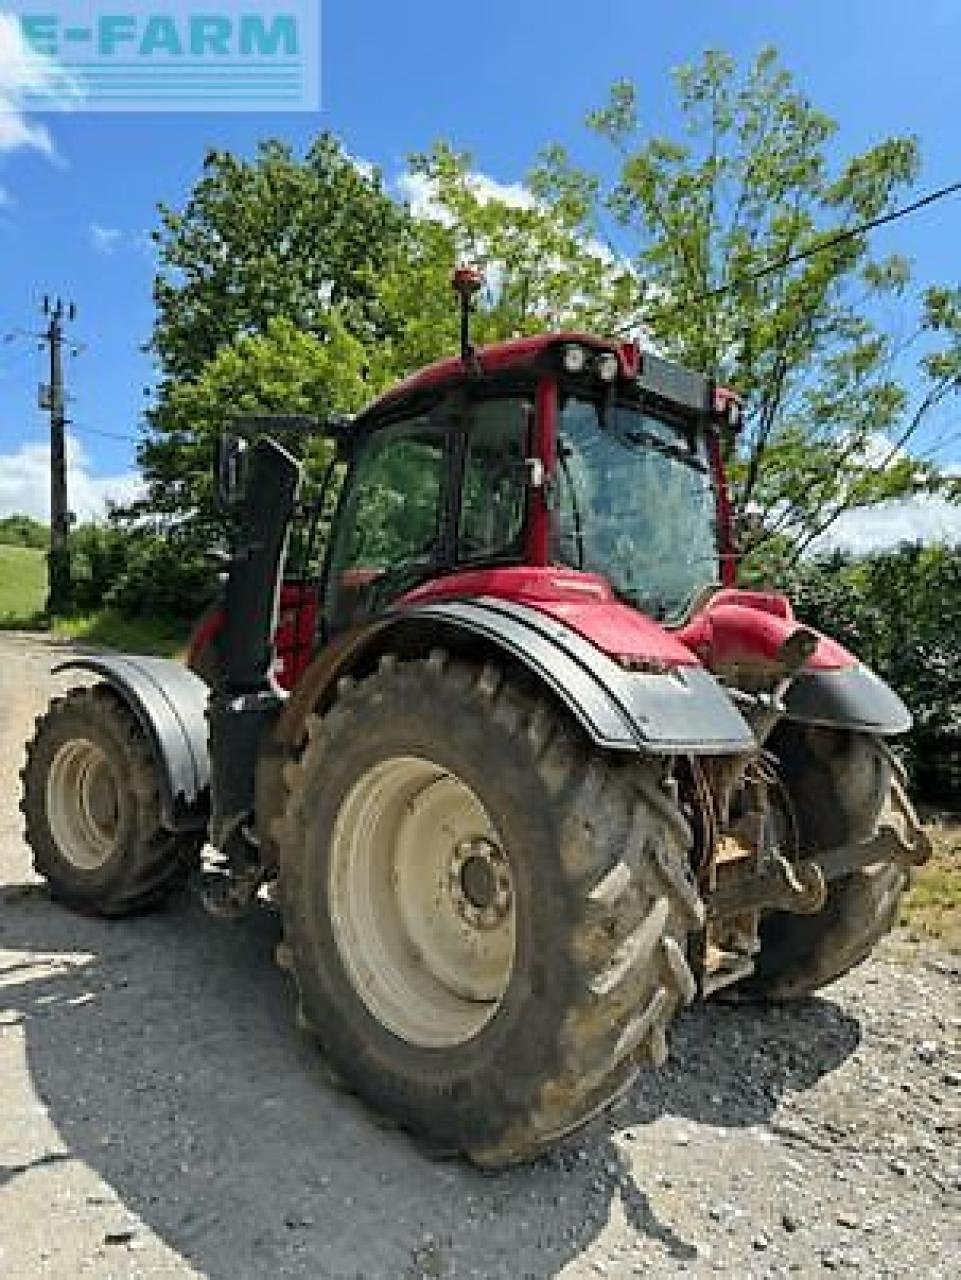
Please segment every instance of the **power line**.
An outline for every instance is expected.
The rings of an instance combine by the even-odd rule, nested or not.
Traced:
[[[961,191],[961,179],[930,192],[910,203],[853,227],[840,231],[812,246],[784,256],[694,297],[691,304],[697,305],[776,273],[847,241],[868,233],[882,226],[899,220],[925,207]],[[641,317],[639,312],[632,321],[618,327],[614,332],[619,333],[629,331]]]
[[[79,424],[69,418],[68,425],[72,431],[81,433],[129,443],[140,444],[140,437]]]

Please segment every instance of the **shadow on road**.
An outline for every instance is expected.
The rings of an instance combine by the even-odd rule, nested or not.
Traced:
[[[328,1084],[319,1054],[294,1030],[291,994],[271,959],[279,924],[267,907],[235,925],[213,922],[190,900],[161,915],[114,924],[75,916],[51,905],[37,888],[10,886],[0,897],[0,947],[24,954],[2,976],[0,1011],[23,1024],[33,1083],[71,1154],[97,1170],[127,1206],[194,1267],[217,1280],[252,1275],[348,1277],[461,1276],[550,1276],[586,1249],[606,1223],[617,1194],[631,1223],[679,1260],[693,1258],[695,1246],[659,1219],[611,1138],[615,1130],[646,1125],[664,1113],[730,1128],[766,1122],[785,1090],[804,1090],[843,1062],[859,1042],[859,1025],[828,999],[805,1002],[790,1011],[704,1005],[680,1020],[674,1031],[672,1063],[657,1075],[644,1075],[614,1115],[531,1167],[487,1177],[460,1163],[433,1164],[402,1134],[383,1127],[357,1102]],[[52,975],[36,971],[60,953],[86,953],[93,959]],[[23,1169],[0,1167],[0,1186]]]

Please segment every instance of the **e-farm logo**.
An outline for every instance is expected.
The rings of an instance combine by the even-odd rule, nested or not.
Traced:
[[[59,4],[46,0],[0,0],[19,19],[21,54],[24,64],[22,105],[35,108],[107,111],[219,111],[318,110],[320,103],[320,0],[126,0],[70,0]]]

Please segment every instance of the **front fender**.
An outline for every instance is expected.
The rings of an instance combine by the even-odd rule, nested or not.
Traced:
[[[206,713],[208,691],[205,683],[179,662],[153,657],[113,654],[80,656],[57,664],[52,671],[83,670],[97,674],[117,693],[139,722],[151,745],[157,763],[163,824],[171,831],[200,830],[206,826],[209,807],[210,767]]]
[[[912,726],[912,716],[899,696],[865,665],[858,663],[852,666],[836,670],[802,671],[793,681],[785,698],[788,719],[813,726],[846,728],[880,736],[892,736],[906,733]]]

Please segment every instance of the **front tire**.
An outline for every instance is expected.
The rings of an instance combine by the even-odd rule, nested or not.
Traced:
[[[690,831],[661,786],[657,765],[601,754],[567,719],[495,667],[469,668],[436,653],[429,659],[401,663],[390,657],[361,683],[343,682],[331,711],[311,721],[305,751],[289,777],[288,809],[280,828],[280,892],[285,928],[284,958],[299,988],[302,1020],[320,1039],[339,1074],[369,1102],[435,1145],[464,1152],[487,1168],[525,1160],[596,1113],[632,1081],[642,1063],[659,1064],[667,1054],[665,1032],[679,1004],[692,999],[696,986],[685,956],[687,934],[703,922],[703,909],[686,870]]]
[[[184,886],[191,871],[198,865],[202,837],[197,834],[171,834],[161,826],[159,789],[153,753],[138,722],[119,697],[103,684],[89,688],[76,688],[52,702],[47,714],[37,719],[34,739],[27,745],[25,766],[21,773],[22,789],[21,809],[36,871],[50,883],[52,896],[73,907],[106,916],[121,916],[155,907]]]
[[[864,867],[831,883],[827,902],[821,912],[808,916],[771,912],[760,924],[761,947],[754,974],[736,988],[737,994],[759,999],[788,1000],[806,997],[847,973],[868,957],[876,944],[896,924],[901,896],[909,883],[909,872],[898,864],[883,862]],[[842,731],[782,725],[772,739],[797,814],[802,853],[815,857],[818,851],[871,837],[885,808],[899,810],[921,840],[925,839],[888,753],[871,737]]]

